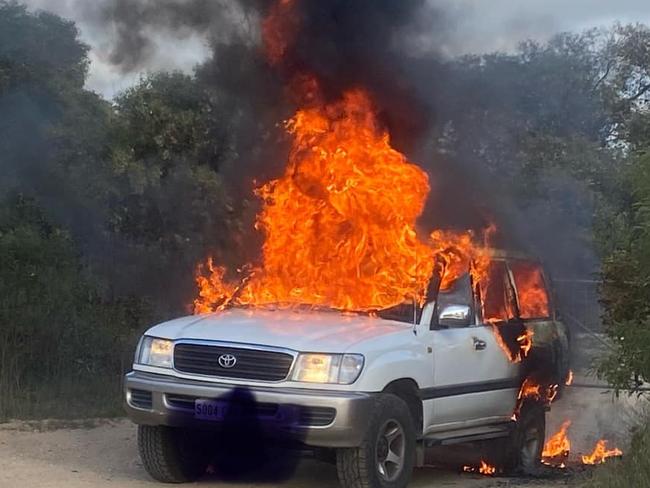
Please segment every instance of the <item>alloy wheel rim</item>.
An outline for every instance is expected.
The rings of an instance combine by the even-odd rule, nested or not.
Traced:
[[[384,425],[380,431],[376,446],[377,462],[378,473],[383,480],[390,482],[398,478],[402,471],[404,465],[406,442],[404,430],[400,423],[395,420],[389,420]]]

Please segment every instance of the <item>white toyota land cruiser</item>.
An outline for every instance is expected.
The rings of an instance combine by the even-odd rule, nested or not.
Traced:
[[[236,420],[257,425],[265,437],[293,441],[331,456],[336,462],[342,487],[403,487],[408,484],[413,467],[423,462],[427,447],[470,442],[496,442],[492,461],[505,469],[518,467],[531,468],[539,461],[544,440],[546,402],[538,395],[522,403],[519,393],[524,379],[534,377],[549,384],[562,385],[568,372],[568,337],[564,325],[557,319],[541,268],[537,262],[497,252],[492,257],[487,291],[480,296],[469,275],[457,280],[453,288],[439,293],[422,307],[404,306],[376,314],[344,313],[338,311],[261,308],[231,308],[220,312],[177,319],[150,328],[139,343],[132,372],[126,375],[125,390],[128,415],[138,426],[138,445],[145,468],[154,479],[166,482],[192,481],[204,473],[211,460],[205,437],[210,433],[210,444],[218,443],[220,431]],[[533,336],[533,348],[517,358],[521,330]],[[536,292],[524,298],[523,287]]]

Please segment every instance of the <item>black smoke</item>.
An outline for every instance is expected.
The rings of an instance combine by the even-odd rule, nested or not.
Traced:
[[[245,151],[232,173],[262,181],[277,174],[283,168],[282,135],[276,124],[291,113],[293,107],[282,88],[298,73],[315,74],[326,97],[334,99],[350,88],[361,86],[370,92],[378,108],[380,119],[389,131],[393,144],[432,174],[432,193],[422,225],[480,229],[493,219],[508,234],[499,245],[527,245],[516,234],[527,216],[511,215],[519,205],[507,196],[517,193],[506,185],[518,178],[508,172],[519,164],[505,157],[494,167],[476,157],[476,151],[449,155],[441,154],[438,141],[448,120],[455,119],[457,133],[467,136],[490,132],[498,135],[489,143],[511,148],[517,145],[516,135],[496,126],[484,127],[459,115],[490,100],[503,99],[504,106],[511,105],[515,88],[493,79],[487,90],[481,88],[480,69],[467,74],[459,70],[435,49],[453,35],[458,12],[447,12],[424,0],[361,0],[293,1],[291,9],[293,21],[288,21],[287,46],[279,65],[271,66],[262,49],[261,23],[277,2],[269,0],[242,0],[235,2],[200,0],[111,0],[98,3],[92,14],[114,25],[117,34],[110,60],[127,72],[143,64],[154,49],[154,35],[181,38],[197,33],[210,39],[213,55],[198,70],[206,84],[217,87],[249,123],[242,123],[235,136],[244,148],[246,139],[262,137],[277,147],[252,154]],[[418,39],[428,38],[427,47],[418,49]],[[548,101],[558,99],[549,93]]]
[[[239,158],[221,170],[241,186],[242,199],[254,184],[276,176],[283,170],[287,147],[280,124],[295,108],[285,88],[298,72],[316,75],[326,98],[337,99],[346,89],[361,86],[370,92],[394,146],[431,173],[432,192],[421,222],[424,231],[434,227],[481,230],[490,222],[498,224],[497,245],[524,248],[572,274],[584,275],[597,268],[597,259],[574,228],[587,226],[592,203],[579,184],[568,175],[554,174],[545,180],[560,181],[566,190],[561,196],[570,212],[547,209],[548,196],[543,188],[533,197],[516,185],[529,176],[521,171],[519,130],[534,133],[537,129],[523,118],[519,127],[471,117],[500,104],[515,114],[530,112],[533,120],[536,108],[517,105],[535,99],[535,89],[512,85],[511,73],[485,73],[478,64],[466,72],[435,48],[459,33],[454,31],[459,12],[446,12],[425,0],[302,0],[294,0],[286,49],[280,63],[273,66],[265,57],[262,46],[262,21],[277,2],[268,0],[242,0],[235,2],[200,0],[106,0],[87,8],[88,17],[114,26],[115,38],[110,60],[124,71],[138,70],[154,52],[156,38],[182,38],[199,34],[209,41],[213,55],[197,69],[197,77],[215,90],[237,119],[234,136]],[[541,100],[556,103],[562,100],[561,87],[550,86]],[[467,144],[456,140],[456,151],[445,151],[443,139],[466,138]],[[493,149],[490,162],[482,153],[481,144]],[[551,181],[548,188],[560,188]]]
[[[431,11],[424,0],[406,0],[397,2],[389,0],[365,0],[353,1],[336,0],[324,2],[296,2],[296,31],[288,33],[289,43],[282,59],[281,69],[286,76],[296,72],[305,72],[314,74],[320,82],[326,97],[337,99],[345,91],[351,88],[362,87],[370,92],[379,109],[379,116],[390,132],[393,143],[402,150],[413,151],[421,142],[422,136],[435,119],[434,114],[427,102],[415,94],[415,85],[405,69],[403,61],[407,40],[422,34],[422,30],[440,31],[444,25],[442,13]],[[425,27],[417,19],[426,11],[431,23]],[[436,59],[437,55],[433,53],[428,60]]]
[[[84,19],[97,27],[102,26],[104,30],[112,31],[112,44],[109,54],[109,62],[125,73],[140,70],[145,66],[147,60],[155,54],[157,47],[154,38],[160,34],[170,38],[183,39],[196,34],[205,34],[214,39],[231,37],[237,28],[235,17],[239,16],[241,22],[247,22],[246,12],[233,10],[239,3],[219,0],[112,0],[95,2],[79,2],[78,6]]]
[[[444,35],[447,18],[424,0],[360,0],[354,1],[336,0],[332,1],[297,1],[292,3],[291,11],[296,20],[294,32],[288,33],[289,43],[278,72],[285,80],[298,72],[314,74],[322,83],[324,94],[330,98],[337,98],[345,89],[361,86],[370,91],[380,110],[380,116],[390,132],[395,144],[402,149],[413,149],[434,118],[429,101],[417,95],[413,81],[404,69],[405,44],[419,36]],[[141,69],[156,50],[156,40],[165,37],[181,39],[198,34],[210,40],[214,52],[213,61],[222,64],[232,61],[232,52],[239,51],[235,63],[221,69],[241,69],[236,63],[250,64],[250,57],[264,56],[260,50],[260,21],[269,13],[276,2],[268,0],[242,0],[235,2],[212,0],[107,0],[82,6],[87,20],[103,25],[112,30],[113,40],[109,55],[110,62],[126,73]],[[263,68],[250,71],[247,76],[269,78]],[[261,89],[248,93],[254,98],[269,90]],[[428,54],[428,69],[438,56]],[[257,54],[250,51],[251,44],[258,48]],[[429,94],[435,90],[435,85],[428,87]]]

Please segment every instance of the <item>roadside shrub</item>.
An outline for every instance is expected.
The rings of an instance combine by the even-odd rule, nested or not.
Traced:
[[[91,278],[81,265],[73,244],[67,233],[51,225],[33,202],[19,197],[0,206],[0,419],[11,417],[25,418],[47,416],[70,417],[119,413],[121,373],[130,365],[133,347],[147,315],[146,305],[135,299],[107,300],[98,294]]]
[[[628,185],[631,191],[632,200],[627,217],[627,228],[618,236],[619,242],[617,249],[604,260],[603,271],[602,302],[604,306],[604,325],[614,347],[614,351],[601,362],[599,372],[608,382],[618,388],[628,388],[633,390],[650,380],[650,254],[648,250],[650,246],[650,151],[635,158],[629,169]]]

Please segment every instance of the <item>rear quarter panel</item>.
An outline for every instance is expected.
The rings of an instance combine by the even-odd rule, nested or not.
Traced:
[[[565,324],[557,320],[535,320],[526,322],[526,327],[533,332],[533,351],[539,354],[544,353],[543,356],[549,364],[542,364],[538,367],[545,368],[549,368],[554,374],[554,380],[561,384],[564,380],[568,372],[570,365],[570,357],[569,338]]]

